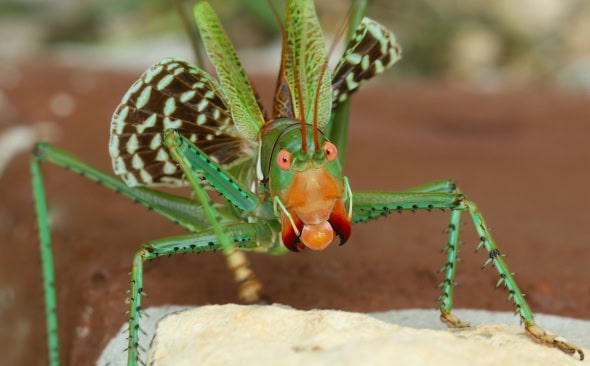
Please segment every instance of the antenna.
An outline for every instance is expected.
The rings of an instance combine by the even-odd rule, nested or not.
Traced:
[[[295,56],[291,47],[287,47],[282,51],[287,53],[288,57],[289,57],[297,90],[297,94],[299,109],[301,124],[302,145],[301,150],[304,153],[308,152],[307,151],[306,123],[304,122],[305,115],[302,90],[300,76],[296,68],[295,60]],[[281,29],[283,45],[284,46],[289,44],[286,38],[287,36],[284,25],[282,23],[272,0],[268,0],[268,2],[280,28]]]
[[[304,107],[302,91],[300,78],[299,77],[299,73],[295,73],[295,61],[292,53],[291,61],[295,77],[296,85],[298,94],[300,114],[302,135],[302,146],[301,151],[305,153],[307,151],[306,132],[306,128]]]
[[[338,42],[343,37],[346,30],[346,26],[350,19],[352,15],[352,6],[348,11],[344,21],[341,24],[337,30],[335,37],[330,47],[327,57],[326,62],[322,66],[319,81],[315,95],[314,102],[314,109],[313,128],[314,138],[315,152],[320,152],[319,141],[318,123],[317,119],[320,89],[322,85],[321,83],[323,79],[325,73],[328,66],[329,61],[335,49],[335,46]]]

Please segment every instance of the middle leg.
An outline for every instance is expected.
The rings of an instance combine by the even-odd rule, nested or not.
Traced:
[[[143,284],[143,266],[145,261],[149,261],[161,256],[169,256],[175,254],[195,253],[224,250],[217,234],[212,230],[204,230],[204,231],[187,235],[166,238],[144,243],[134,257],[131,276],[131,280],[129,318],[128,359],[128,365],[136,365],[140,357],[140,350],[146,352],[139,344],[139,333],[142,332],[140,325],[140,318],[142,314],[141,298],[145,295]],[[243,255],[242,250],[254,249],[262,242],[267,242],[272,236],[272,229],[264,223],[241,223],[223,226],[226,237],[233,243],[236,251]],[[249,269],[235,257],[235,265],[242,268]]]

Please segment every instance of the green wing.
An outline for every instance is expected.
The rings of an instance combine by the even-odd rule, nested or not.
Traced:
[[[326,47],[312,0],[289,0],[287,6],[287,12],[284,26],[282,60],[275,98],[273,114],[274,118],[287,117],[303,120],[308,124],[312,124],[315,112],[315,100],[318,93],[317,114],[319,128],[323,129],[328,123],[331,111],[331,99],[332,95],[329,70],[322,71],[328,60]],[[302,102],[305,116],[300,115],[300,102]],[[301,88],[301,99],[300,101],[297,85],[299,81]]]
[[[258,136],[258,132],[265,121],[264,115],[260,107],[255,93],[240,63],[236,53],[230,41],[221,26],[218,18],[209,4],[205,2],[201,2],[194,7],[194,14],[207,54],[217,73],[227,99],[234,123],[245,139],[256,140]]]

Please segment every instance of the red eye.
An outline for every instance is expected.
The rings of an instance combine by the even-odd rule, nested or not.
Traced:
[[[328,141],[324,143],[323,148],[326,157],[328,161],[333,161],[337,156],[337,149],[335,145]]]
[[[277,163],[279,167],[279,168],[284,170],[289,168],[291,163],[291,155],[288,151],[283,149],[278,153],[277,158]]]

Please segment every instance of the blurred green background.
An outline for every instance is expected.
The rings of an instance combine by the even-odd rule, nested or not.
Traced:
[[[371,2],[368,15],[379,20],[395,32],[404,50],[404,60],[391,71],[399,82],[429,79],[487,89],[528,84],[550,84],[569,89],[590,91],[590,0],[503,0],[481,1],[455,0],[376,0]],[[166,55],[192,57],[183,28],[171,0],[3,0],[0,5],[0,59],[37,59],[53,55],[65,61],[111,66],[135,66],[139,69]],[[244,55],[246,67],[250,64],[259,65],[267,58],[270,69],[275,70],[279,43],[278,28],[265,0],[211,0],[231,38]],[[335,33],[349,9],[349,0],[318,0],[316,6],[327,36]]]

